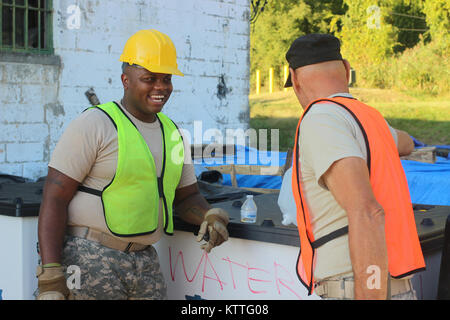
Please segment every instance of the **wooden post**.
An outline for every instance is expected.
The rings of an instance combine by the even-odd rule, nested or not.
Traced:
[[[237,182],[235,166],[233,163],[231,166],[231,174],[230,172],[231,178],[231,182],[233,187],[238,187]]]
[[[285,65],[284,68],[284,77],[283,86],[286,82],[289,74],[289,69],[288,65]],[[288,88],[284,88],[283,91],[286,92],[288,91]]]
[[[256,94],[259,95],[260,93],[260,70],[256,70]]]
[[[436,147],[425,147],[413,150],[411,154],[407,156],[405,156],[399,157],[403,160],[410,160],[428,163],[435,163],[436,161]]]
[[[273,75],[274,71],[273,68],[270,68],[269,71],[269,93],[273,93]]]
[[[284,176],[285,172],[290,168],[292,164],[293,154],[293,149],[289,148],[287,151],[287,155],[285,164],[282,169],[282,176]]]
[[[353,87],[353,86],[356,82],[356,71],[353,69],[351,69],[350,72],[350,76],[348,85],[350,86],[348,87]]]

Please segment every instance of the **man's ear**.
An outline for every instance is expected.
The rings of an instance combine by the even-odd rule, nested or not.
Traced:
[[[291,68],[289,68],[291,77],[292,86],[295,93],[298,93],[300,90],[300,86],[295,70]]]
[[[123,87],[125,90],[128,89],[129,80],[128,76],[124,73],[121,75],[121,79],[122,81]]]
[[[350,81],[350,77],[351,67],[348,61],[349,60],[343,59],[343,63],[346,70],[346,75],[347,83],[351,82]]]

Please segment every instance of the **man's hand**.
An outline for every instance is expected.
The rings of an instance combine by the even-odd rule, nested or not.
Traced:
[[[69,299],[70,293],[69,289],[67,288],[66,279],[63,272],[63,268],[58,266],[54,267],[46,267],[38,266],[37,272],[39,293],[36,300],[65,300]]]
[[[219,245],[228,239],[228,232],[226,228],[229,221],[228,213],[222,209],[216,208],[212,208],[206,200],[200,193],[197,183],[181,188],[177,189],[176,192],[174,204],[177,215],[185,222],[196,225],[200,225],[199,235],[198,233],[197,241],[201,241],[207,232],[209,237],[206,244],[201,245],[201,248],[205,250],[209,253],[212,248]]]
[[[201,245],[201,249],[203,249],[209,253],[211,249],[219,245],[228,240],[228,232],[226,227],[229,221],[228,213],[224,210],[219,208],[213,208],[208,211],[205,216],[203,223],[201,224],[197,239],[198,242],[202,241],[203,238],[206,232],[208,232],[209,236],[208,242]]]

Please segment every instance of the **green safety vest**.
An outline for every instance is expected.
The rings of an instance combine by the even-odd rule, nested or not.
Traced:
[[[108,228],[114,235],[124,237],[144,235],[154,232],[158,228],[159,205],[159,199],[162,199],[164,213],[164,230],[166,234],[173,234],[173,212],[172,207],[176,189],[181,177],[184,160],[184,145],[178,129],[174,122],[162,113],[155,114],[162,132],[163,148],[163,156],[161,176],[157,177],[155,162],[146,142],[132,121],[114,101],[93,107],[103,111],[110,118],[117,130],[118,138],[118,155],[116,172],[112,180],[101,192],[80,185],[79,190],[101,196],[105,220]]]

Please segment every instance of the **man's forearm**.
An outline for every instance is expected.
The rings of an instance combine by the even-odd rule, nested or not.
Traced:
[[[349,245],[355,284],[355,299],[368,299],[372,300],[379,299],[387,299],[388,266],[387,251],[385,239],[384,220],[384,214],[382,209],[374,213],[366,213],[360,212],[359,215],[353,215],[353,217],[358,216],[358,221],[352,221],[353,223],[349,225]]]
[[[200,225],[204,221],[204,217],[206,213],[211,207],[204,197],[199,193],[194,193],[186,198],[174,208],[178,216],[184,221],[188,223],[196,225]]]
[[[61,257],[67,219],[67,213],[69,204],[77,190],[79,182],[69,177],[57,170],[50,167],[48,173],[45,183],[43,193],[43,200],[40,208],[38,226],[38,234],[41,259],[43,264],[61,262]]]
[[[61,258],[65,232],[67,221],[67,206],[54,201],[50,202],[50,201],[41,205],[38,227],[38,234],[40,253],[42,264],[55,263],[61,263]]]
[[[395,129],[397,133],[397,144],[398,144],[397,148],[400,156],[406,156],[410,154],[414,151],[414,143],[412,139],[408,133],[406,132],[401,130]]]
[[[323,176],[324,181],[338,203],[347,213],[349,229],[349,243],[350,255],[355,281],[355,299],[386,299],[387,285],[387,252],[384,227],[384,209],[377,201],[373,193],[369,178],[369,172],[366,163],[362,158],[354,157],[348,157],[335,162]],[[370,282],[373,270],[380,272],[373,277],[379,277],[378,282],[373,286]]]

